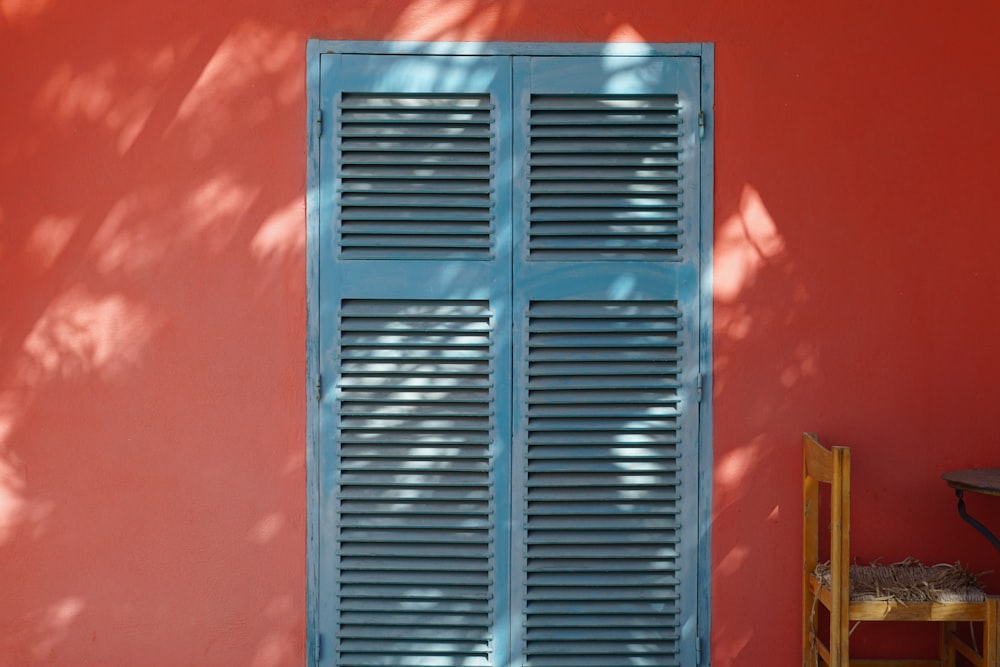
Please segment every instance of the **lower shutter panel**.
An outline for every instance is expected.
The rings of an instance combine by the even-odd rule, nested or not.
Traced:
[[[678,397],[681,351],[678,339],[681,316],[675,301],[532,301],[528,313],[525,555],[525,667],[658,667],[679,664],[678,556],[679,458]]]
[[[347,667],[377,665],[436,667],[493,665],[491,635],[494,617],[493,435],[494,431],[492,317],[486,301],[408,300],[347,300],[342,303],[340,319],[338,398],[339,404],[339,578],[337,664]]]

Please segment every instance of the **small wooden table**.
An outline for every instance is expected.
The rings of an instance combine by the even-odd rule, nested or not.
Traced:
[[[950,487],[954,488],[958,501],[958,511],[962,519],[971,525],[988,539],[995,548],[1000,552],[1000,540],[983,524],[968,514],[965,508],[964,497],[964,491],[988,495],[1000,496],[1000,468],[991,468],[987,469],[968,469],[949,472],[941,475]]]

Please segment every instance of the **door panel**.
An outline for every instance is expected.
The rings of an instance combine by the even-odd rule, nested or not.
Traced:
[[[318,631],[327,639],[322,664],[535,667],[693,664],[696,598],[699,325],[698,59],[671,57],[372,56],[323,54],[321,84],[325,129],[320,148],[320,353],[325,392],[320,412],[320,471]]]
[[[512,612],[522,633],[514,645],[528,667],[692,664],[696,590],[697,417],[699,200],[696,119],[698,115],[698,61],[690,58],[518,57],[514,61],[515,118],[514,125],[515,179],[513,466],[514,478]]]
[[[327,386],[320,416],[320,544],[318,616],[326,647],[322,662],[348,667],[369,665],[486,666],[507,664],[507,586],[500,574],[509,570],[509,518],[510,367],[509,176],[499,175],[497,155],[509,153],[509,117],[496,111],[509,97],[509,64],[502,59],[467,57],[439,59],[328,55],[323,57],[323,98],[330,129],[321,140],[320,322],[322,375]]]

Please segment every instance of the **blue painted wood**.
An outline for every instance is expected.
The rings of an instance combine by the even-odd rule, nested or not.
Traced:
[[[316,627],[330,641],[321,664],[365,665],[382,652],[401,662],[484,664],[507,664],[507,591],[499,577],[508,566],[510,354],[509,179],[498,172],[499,156],[510,155],[510,118],[496,109],[509,106],[510,68],[505,59],[468,56],[445,59],[322,54],[321,94],[325,128],[319,151],[320,360],[326,391],[320,412],[319,573]],[[452,233],[436,233],[449,226],[460,228]]]
[[[645,56],[703,56],[712,45],[704,43],[587,43],[570,42],[550,43],[518,42],[425,42],[403,41],[396,42],[364,41],[310,40],[318,52],[346,54],[427,55],[472,55],[487,56],[492,55],[509,56],[518,55],[537,56],[542,55],[565,56],[613,56],[622,55]]]
[[[714,75],[715,67],[714,44],[703,44],[700,58],[701,106],[707,117],[699,148],[701,169],[699,179],[702,184],[700,207],[700,235],[701,241],[699,264],[701,273],[699,310],[700,332],[700,367],[703,399],[700,404],[699,425],[700,430],[698,475],[699,501],[698,516],[699,538],[698,571],[698,607],[697,630],[699,641],[701,664],[711,665],[711,645],[708,640],[711,630],[711,593],[710,578],[711,568],[713,433],[713,403],[714,387],[712,334],[713,328],[713,302],[714,192],[711,186],[714,182]]]
[[[307,448],[306,453],[307,483],[307,647],[307,664],[314,666],[319,659],[312,647],[319,646],[319,633],[317,621],[319,580],[319,511],[320,505],[319,482],[319,365],[319,250],[318,246],[319,214],[318,192],[320,183],[319,146],[319,110],[321,102],[320,81],[320,44],[310,40],[307,53],[307,113],[306,122],[308,142],[306,214],[307,234],[307,340],[306,361]]]
[[[515,122],[515,166],[514,295],[514,537],[512,571],[512,614],[525,633],[516,649],[528,667],[554,666],[571,654],[576,664],[624,664],[634,659],[650,665],[694,664],[697,637],[697,576],[698,551],[698,402],[699,349],[700,159],[696,124],[700,108],[700,74],[698,58],[637,56],[593,57],[519,57],[514,58]],[[555,235],[562,226],[573,233],[566,241]]]
[[[350,582],[348,595],[333,545],[377,551],[387,532],[419,552],[419,538],[435,526],[385,526],[392,516],[345,510],[335,491],[345,487],[391,494],[400,476],[421,460],[415,443],[397,439],[436,422],[439,433],[467,436],[477,430],[464,428],[494,414],[491,445],[496,576],[491,656],[496,665],[546,664],[545,656],[563,655],[564,641],[581,665],[622,650],[621,641],[590,630],[521,623],[529,604],[545,613],[563,609],[587,610],[590,587],[606,592],[624,584],[577,569],[562,573],[560,586],[536,586],[528,593],[531,549],[548,550],[540,562],[586,563],[582,550],[600,556],[602,548],[629,535],[633,556],[665,555],[678,546],[685,571],[699,574],[673,582],[669,570],[634,574],[632,605],[678,590],[677,638],[633,636],[652,665],[673,657],[692,664],[698,635],[708,636],[708,544],[710,505],[710,400],[690,409],[701,369],[709,369],[711,299],[700,266],[711,266],[711,114],[708,133],[699,143],[693,121],[701,107],[711,110],[711,45],[310,44],[310,127],[322,106],[325,133],[311,131],[309,188],[310,389],[322,370],[325,395],[318,408],[310,404],[310,642],[322,633],[327,639],[322,660],[309,663],[342,664],[360,661],[368,650],[386,650],[377,629],[352,637],[351,654],[336,640],[341,613],[376,629],[373,618],[419,603],[420,595],[392,597],[406,582]],[[387,399],[358,393],[352,385],[395,380],[411,352],[392,327],[455,326],[452,309],[483,308],[490,313],[490,407],[459,400],[408,405],[414,414],[382,418],[407,383],[390,385]],[[487,93],[495,108],[491,144],[495,170],[486,192],[480,176],[408,174],[390,159],[373,171],[366,160],[379,146],[353,151],[364,157],[343,161],[343,141],[375,142],[401,128],[439,149],[431,115],[398,115],[406,99],[373,108],[371,102],[389,96]],[[675,513],[639,513],[613,520],[612,505],[558,500],[583,484],[627,476],[652,502],[675,503]],[[494,215],[489,256],[468,252],[469,237],[445,233],[488,195]],[[641,451],[640,441],[668,437],[665,423],[680,420],[682,435],[703,429],[692,455],[685,440],[677,458]],[[680,90],[678,123],[663,122],[660,100],[625,112],[633,129],[626,131],[614,106],[636,104],[636,95],[656,96],[664,91]],[[420,358],[450,382],[482,381],[482,359],[465,358],[461,366]],[[593,402],[589,395],[609,383],[623,383],[618,391],[646,392],[642,420],[634,413],[634,403]],[[448,475],[478,475],[475,443],[456,446]],[[414,227],[406,216],[383,216],[409,209],[430,213],[431,243],[408,234]],[[584,508],[597,523],[574,531],[559,527],[564,508]],[[439,654],[463,661],[479,649],[457,636]],[[477,543],[472,509],[450,538],[466,545]],[[641,364],[681,364],[672,377],[653,382]],[[524,518],[531,493],[551,510],[534,511],[534,537],[528,538]],[[460,58],[368,57],[377,52],[463,54]],[[456,146],[482,135],[482,124],[459,123]],[[415,628],[398,641],[427,648],[430,629]],[[652,498],[664,494],[666,477],[678,477],[684,499]],[[452,610],[470,613],[474,590],[448,600]],[[437,349],[468,355],[464,332]],[[680,532],[695,538],[660,544],[676,516]],[[559,164],[566,156],[602,155],[599,164]],[[377,456],[363,448],[367,435],[390,443]],[[521,401],[530,381],[552,400]],[[524,157],[530,149],[544,162],[530,179]],[[673,142],[685,159],[665,159],[657,145]],[[379,325],[360,330],[339,326],[344,317]],[[659,164],[614,164],[640,153]],[[452,168],[469,152],[460,147],[448,154]],[[401,310],[393,317],[371,316],[388,304]],[[603,221],[583,213],[597,209],[617,216]],[[412,588],[435,583],[422,574],[409,581]],[[368,593],[383,596],[381,609],[366,602]],[[561,51],[591,58],[540,57]],[[619,448],[592,434],[613,433]],[[538,57],[497,58],[494,54],[536,54]],[[355,227],[342,236],[344,217]],[[711,397],[710,372],[703,391]]]

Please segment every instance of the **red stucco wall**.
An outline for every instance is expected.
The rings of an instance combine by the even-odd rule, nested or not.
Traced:
[[[302,665],[305,661],[305,43],[310,36],[337,39],[716,42],[714,487],[712,547],[712,655],[716,666],[794,664],[798,658],[799,434],[804,428],[855,448],[855,547],[859,555],[966,561],[977,570],[995,569],[999,558],[955,516],[951,494],[936,477],[947,468],[1000,464],[994,417],[1000,397],[1000,346],[995,345],[1000,278],[997,186],[1000,12],[993,3],[851,2],[824,6],[792,0],[757,3],[572,0],[372,0],[124,3],[107,0],[0,0],[0,665]],[[1000,501],[976,498],[971,509],[1000,522]],[[855,636],[869,653],[886,645],[877,632]]]

